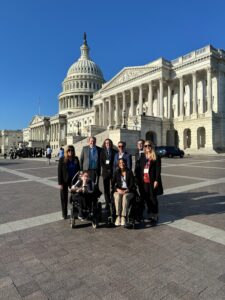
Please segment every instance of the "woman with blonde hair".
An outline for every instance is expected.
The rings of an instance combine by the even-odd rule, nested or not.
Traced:
[[[150,140],[146,140],[144,144],[144,154],[138,162],[136,167],[135,174],[141,196],[141,197],[145,202],[147,206],[148,212],[150,215],[150,221],[153,226],[157,224],[158,220],[158,202],[157,195],[163,194],[163,189],[161,179],[161,159],[156,154],[154,149],[154,145]]]
[[[68,188],[71,187],[71,182],[75,174],[79,171],[80,171],[80,165],[79,160],[77,156],[75,156],[75,150],[73,145],[68,145],[70,146],[67,146],[65,151],[64,156],[59,159],[58,168],[58,182],[60,190],[60,195],[62,211],[62,215],[63,219],[67,219],[68,196]]]

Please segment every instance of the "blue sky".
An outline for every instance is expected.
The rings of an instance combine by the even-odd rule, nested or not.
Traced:
[[[58,113],[58,95],[61,91],[61,84],[66,75],[68,68],[80,57],[80,49],[83,39],[83,31],[87,33],[88,43],[91,49],[90,56],[102,69],[105,79],[109,80],[124,67],[145,64],[162,56],[167,59],[173,59],[211,43],[216,48],[225,49],[225,0],[219,0],[114,0],[0,0],[0,110],[0,129],[21,129],[27,127],[33,116],[39,112],[39,102],[41,115],[52,115]]]

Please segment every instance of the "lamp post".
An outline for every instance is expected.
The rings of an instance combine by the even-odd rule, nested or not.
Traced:
[[[80,122],[78,120],[76,124],[77,128],[77,134],[79,137],[80,133],[80,129],[79,131],[80,126]]]
[[[134,129],[137,130],[138,119],[136,117],[133,121],[134,125]]]
[[[122,115],[123,123],[122,128],[124,128],[125,130],[126,126],[126,112],[127,111],[123,110]]]

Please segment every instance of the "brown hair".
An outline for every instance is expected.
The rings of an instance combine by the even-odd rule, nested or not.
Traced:
[[[147,141],[146,139],[145,144],[147,144],[151,145],[151,151],[150,153],[146,153],[146,147],[144,147],[144,153],[148,159],[155,161],[156,159],[156,155],[154,145],[152,141],[148,140]]]
[[[67,162],[68,160],[68,152],[72,150],[73,152],[72,160],[73,159],[74,161],[75,157],[75,149],[73,145],[70,145],[66,146],[66,148],[64,154],[64,161]]]
[[[105,144],[107,140],[108,142],[109,140],[110,148],[111,150],[113,147],[113,143],[111,139],[107,138],[106,138],[103,143],[102,146],[102,148],[106,148]]]

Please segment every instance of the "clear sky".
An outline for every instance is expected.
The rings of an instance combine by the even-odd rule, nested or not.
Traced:
[[[83,41],[83,32],[87,32],[87,41],[91,49],[90,56],[102,69],[105,79],[109,80],[125,66],[143,65],[162,56],[167,59],[173,59],[209,44],[217,48],[225,49],[225,0],[95,0],[0,0],[0,124],[0,129],[21,129],[27,127],[33,116],[39,113],[39,105],[41,115],[55,115],[58,111],[58,95],[61,91],[61,84],[66,75],[68,69],[80,56],[80,47]]]

